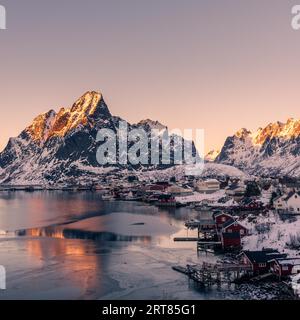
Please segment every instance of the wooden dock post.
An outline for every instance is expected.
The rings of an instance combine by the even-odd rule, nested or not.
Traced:
[[[235,280],[239,279],[242,272],[248,272],[250,267],[245,265],[227,264],[212,264],[204,262],[202,265],[194,265],[196,266],[187,265],[186,270],[184,273],[188,275],[190,279],[191,279],[200,284],[204,286],[211,286],[215,284],[219,286],[224,282],[230,284]],[[182,272],[182,268],[178,269],[180,267],[172,269]]]

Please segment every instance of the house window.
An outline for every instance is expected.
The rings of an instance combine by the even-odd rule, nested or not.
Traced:
[[[242,235],[244,235],[244,230],[242,228],[240,231],[241,236]]]
[[[225,219],[227,218],[223,217],[221,218],[222,222],[225,222],[227,220]]]
[[[259,263],[259,267],[261,268],[266,267],[266,263]]]
[[[228,229],[227,231],[228,233],[232,233],[232,229]]]

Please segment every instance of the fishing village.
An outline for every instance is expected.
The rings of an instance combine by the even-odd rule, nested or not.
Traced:
[[[174,237],[173,242],[194,242],[196,254],[213,255],[217,256],[217,261],[213,263],[204,261],[200,264],[174,265],[172,269],[185,275],[191,281],[197,285],[206,288],[235,284],[242,286],[252,284],[265,286],[271,290],[276,289],[296,299],[299,295],[300,277],[300,261],[298,235],[294,236],[294,242],[284,243],[287,250],[279,251],[279,246],[256,248],[251,250],[243,247],[247,240],[254,236],[258,239],[271,232],[272,224],[269,218],[270,214],[278,216],[284,221],[288,219],[297,219],[300,209],[300,182],[282,179],[258,178],[246,179],[225,177],[210,177],[198,179],[191,177],[186,177],[146,181],[135,175],[105,177],[99,184],[95,181],[88,184],[40,185],[0,185],[0,191],[16,192],[21,191],[26,192],[49,191],[58,190],[66,192],[99,192],[99,196],[104,202],[119,201],[139,201],[171,211],[177,208],[185,207],[195,212],[196,218],[187,219],[184,223],[187,233],[186,237]],[[189,236],[191,230],[193,235]]]

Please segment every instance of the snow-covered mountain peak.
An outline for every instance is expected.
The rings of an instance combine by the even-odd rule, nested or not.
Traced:
[[[52,128],[54,122],[57,115],[55,111],[51,110],[47,112],[40,115],[35,118],[30,126],[25,129],[29,134],[34,141],[45,141],[48,137],[49,133]]]
[[[251,135],[251,131],[248,130],[244,128],[241,129],[235,133],[235,136],[240,139],[243,139]]]
[[[34,141],[45,142],[48,138],[56,136],[62,137],[71,131],[81,126],[85,126],[90,123],[92,125],[100,119],[107,119],[113,117],[104,101],[102,94],[100,92],[92,91],[88,91],[83,95],[73,104],[71,108],[61,108],[58,113],[52,110],[46,113],[42,114],[35,118],[33,122],[26,130]]]
[[[259,128],[256,132],[252,133],[245,129],[240,130],[237,134],[227,138],[221,151],[215,161],[220,163],[232,165],[236,166],[242,170],[246,170],[251,173],[271,175],[278,176],[276,175],[300,176],[300,119],[289,118],[285,123],[279,122],[270,123],[265,128]]]
[[[88,91],[83,95],[75,102],[70,110],[71,113],[78,113],[91,114],[94,112],[98,105],[103,95],[99,92],[93,91]]]
[[[275,138],[280,138],[289,139],[297,137],[300,135],[300,120],[291,118],[289,118],[286,123],[279,122],[271,123],[264,128],[261,128],[256,131],[252,136],[253,144],[256,145],[261,145],[265,143],[265,141]]]
[[[150,119],[146,119],[141,121],[136,125],[139,127],[145,127],[147,129],[156,129],[161,131],[162,130],[166,130],[167,128],[166,126],[162,124],[158,121],[154,121]]]
[[[61,108],[57,113],[52,110],[35,118],[30,126],[23,130],[18,137],[9,139],[7,146],[0,154],[0,182],[19,184],[53,182],[78,182],[91,183],[91,181],[99,181],[99,175],[105,175],[108,171],[121,170],[134,170],[165,169],[175,165],[175,156],[176,150],[175,137],[167,132],[170,137],[170,164],[165,164],[161,162],[164,145],[159,140],[159,149],[160,159],[158,164],[152,165],[150,161],[151,152],[148,152],[149,163],[143,164],[131,164],[109,163],[105,165],[100,164],[97,157],[98,148],[103,144],[97,138],[100,129],[107,129],[117,133],[119,126],[119,121],[126,121],[116,116],[112,116],[100,92],[90,91],[81,96],[70,108]],[[140,127],[147,132],[149,139],[153,139],[151,129],[158,129],[160,135],[167,127],[156,121],[148,120],[141,121],[138,125],[132,125],[127,122],[129,132]],[[196,153],[196,147],[192,144],[193,157]],[[127,141],[127,148],[132,147],[132,141]]]
[[[112,116],[107,106],[104,101],[103,96],[100,92],[94,91],[88,91],[77,100],[69,111],[72,115],[74,115],[73,119],[79,118],[83,118],[88,116],[100,118],[98,117],[107,118],[108,118]]]
[[[294,137],[298,137],[300,134],[300,119],[289,118],[287,122],[283,127],[281,133],[280,131],[280,136],[290,138]]]

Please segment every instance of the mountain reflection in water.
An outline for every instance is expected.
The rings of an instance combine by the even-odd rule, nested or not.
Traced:
[[[94,299],[159,298],[167,297],[196,299],[200,294],[190,287],[185,277],[171,269],[172,265],[194,264],[200,259],[196,253],[196,243],[174,242],[173,237],[193,236],[192,232],[188,232],[184,227],[184,221],[197,216],[198,212],[185,208],[159,208],[138,202],[123,202],[119,201],[103,202],[99,193],[85,192],[54,192],[0,192],[0,230],[4,230],[0,237],[0,264],[4,264],[8,272],[8,290],[0,292],[0,299]]]
[[[16,236],[41,237],[45,237],[63,239],[82,239],[100,241],[117,241],[132,242],[136,242],[151,243],[151,236],[143,236],[125,235],[117,234],[110,232],[98,232],[83,230],[65,229],[61,227],[47,227],[43,228],[37,228],[20,230],[16,231]]]

